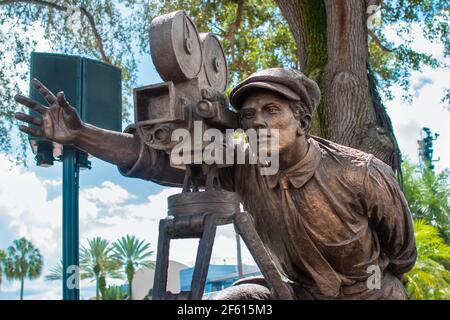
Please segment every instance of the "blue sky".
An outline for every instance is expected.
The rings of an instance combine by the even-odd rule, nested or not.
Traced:
[[[178,189],[165,188],[143,180],[126,178],[120,175],[116,167],[96,159],[92,159],[92,170],[82,171],[80,179],[80,243],[85,244],[88,237],[101,236],[112,241],[128,233],[150,242],[152,250],[156,252],[158,220],[165,217],[167,196],[179,192]],[[45,259],[44,274],[60,260],[61,252],[61,163],[56,163],[53,167],[45,169],[35,166],[30,155],[27,168],[15,166],[4,156],[0,154],[0,248],[4,249],[11,244],[14,239],[24,236],[33,241],[43,254]],[[435,143],[435,157],[440,157],[441,161],[437,165],[437,169],[450,168],[450,114],[439,102],[449,81],[448,70],[433,70],[425,68],[422,73],[413,73],[412,84],[416,91],[416,96],[412,104],[403,102],[398,98],[385,104],[393,123],[395,132],[403,153],[417,163],[417,141],[420,129],[425,126],[442,135]],[[214,248],[212,263],[235,263],[235,247],[234,232],[232,226],[220,227]],[[25,299],[61,299],[61,286],[59,282],[48,282],[41,279],[25,282]],[[174,242],[171,248],[171,259],[190,265],[195,261],[196,240],[179,240]],[[160,82],[149,56],[143,56],[139,65],[138,81],[140,86]],[[19,282],[4,281],[0,290],[0,299],[18,299]],[[418,35],[414,44],[417,50],[434,53],[448,64],[442,55],[442,47],[438,45],[431,45]],[[34,38],[39,42],[35,51],[49,51],[49,44],[44,40],[42,27],[35,26]],[[88,298],[94,295],[94,284],[83,280],[81,287],[81,298]],[[244,262],[251,264],[252,260],[247,250],[244,250]],[[393,30],[388,30],[387,37],[396,40]],[[397,97],[401,96],[399,87],[393,89]],[[26,93],[27,83],[20,83],[21,87]],[[112,281],[108,283],[121,283],[121,281]]]

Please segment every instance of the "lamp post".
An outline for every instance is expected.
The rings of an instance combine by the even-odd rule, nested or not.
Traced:
[[[70,266],[75,266],[79,267],[79,199],[79,166],[77,162],[77,150],[69,146],[64,146],[62,158],[63,162],[63,216],[62,214],[63,222],[62,236],[63,238],[63,270],[67,270],[63,274],[63,300],[79,300],[79,287],[70,285],[68,279],[70,275],[67,271]],[[79,283],[79,278],[75,282]],[[78,270],[75,267],[75,272]],[[79,274],[75,275],[78,278]]]

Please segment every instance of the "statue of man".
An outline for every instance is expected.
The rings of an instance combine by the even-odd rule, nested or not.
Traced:
[[[243,129],[268,130],[268,141],[272,132],[279,135],[279,172],[274,175],[261,175],[259,164],[243,164],[221,169],[220,176],[224,187],[240,194],[244,208],[253,216],[256,229],[278,269],[288,280],[296,297],[300,299],[407,299],[400,277],[411,269],[417,257],[412,222],[408,206],[390,167],[370,154],[309,135],[312,115],[320,99],[320,91],[316,83],[297,70],[277,68],[261,71],[252,75],[233,89],[230,98],[231,103],[239,112]],[[184,174],[182,170],[170,167],[168,155],[146,145],[132,125],[122,133],[107,131],[82,122],[76,112],[65,99],[61,91],[56,96],[35,79],[33,84],[49,103],[49,109],[22,95],[16,95],[16,101],[42,114],[42,120],[20,113],[15,114],[17,119],[34,125],[39,128],[19,127],[24,132],[63,144],[70,144],[99,158],[118,166],[122,174],[174,186],[173,181],[182,181]],[[241,280],[219,294],[218,299],[271,299],[271,294],[262,278]]]

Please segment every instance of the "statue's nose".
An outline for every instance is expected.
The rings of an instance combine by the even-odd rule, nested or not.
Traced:
[[[263,128],[267,128],[267,123],[262,114],[263,113],[257,113],[255,116],[254,120],[252,125],[254,129]]]

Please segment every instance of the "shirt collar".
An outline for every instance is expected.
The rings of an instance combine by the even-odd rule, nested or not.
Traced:
[[[309,148],[304,158],[301,159],[298,163],[287,169],[283,170],[279,170],[277,174],[273,175],[269,175],[265,176],[267,182],[270,189],[274,189],[278,184],[283,185],[287,185],[279,180],[286,180],[290,182],[295,188],[299,188],[303,186],[308,180],[312,178],[320,162],[321,158],[321,152],[319,144],[314,140],[310,138],[308,141],[309,143]]]

